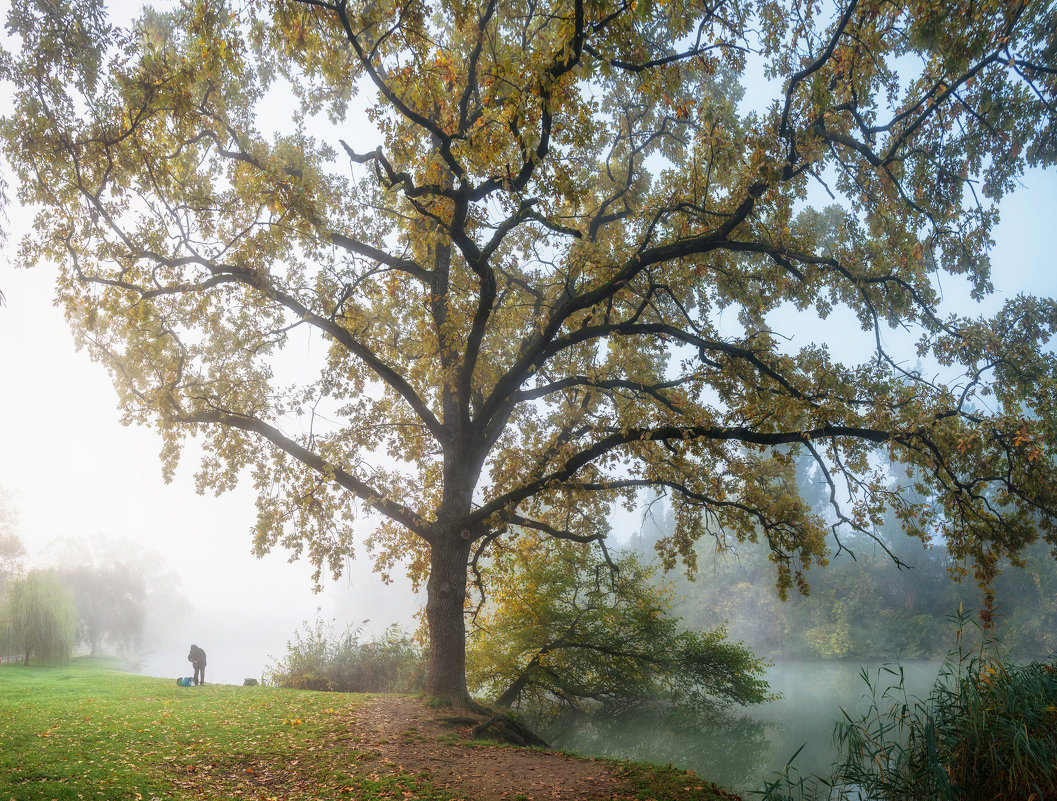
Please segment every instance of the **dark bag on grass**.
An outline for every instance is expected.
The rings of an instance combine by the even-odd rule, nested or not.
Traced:
[[[177,685],[183,687],[188,687],[193,686],[193,678],[189,677],[181,677],[176,679]]]

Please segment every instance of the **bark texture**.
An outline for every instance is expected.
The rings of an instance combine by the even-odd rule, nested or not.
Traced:
[[[448,700],[457,706],[472,707],[465,680],[465,652],[466,638],[464,617],[468,558],[470,550],[470,540],[456,533],[433,545],[431,549],[431,571],[427,586],[427,599],[426,612],[430,643],[426,692],[431,696]]]

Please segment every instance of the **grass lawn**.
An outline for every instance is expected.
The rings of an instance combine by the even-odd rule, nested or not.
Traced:
[[[735,797],[693,775],[670,767],[574,758],[553,752],[505,748],[463,739],[440,727],[420,700],[397,696],[373,696],[220,685],[184,688],[170,681],[115,671],[107,661],[83,658],[61,667],[0,666],[0,801],[167,801],[256,799],[260,801],[305,801],[337,799],[423,801],[566,801],[576,801],[586,774],[598,777],[592,797],[626,801],[713,801]],[[388,721],[397,735],[382,737],[376,721]],[[399,709],[411,717],[392,722]],[[430,728],[426,737],[412,722]]]
[[[38,668],[9,665],[0,666],[0,800],[29,801],[39,799],[173,799],[201,797],[195,792],[181,790],[176,780],[208,767],[266,762],[273,771],[318,744],[320,735],[331,731],[330,718],[356,709],[363,696],[215,685],[183,688],[170,681],[108,670],[106,662],[78,658],[66,667]],[[252,768],[238,768],[243,775],[231,775],[229,793],[213,798],[255,798]],[[358,790],[360,783],[331,775],[313,776],[320,789]]]

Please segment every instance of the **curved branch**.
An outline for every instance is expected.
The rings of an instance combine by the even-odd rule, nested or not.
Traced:
[[[429,528],[423,520],[409,508],[388,498],[381,492],[288,437],[275,427],[255,417],[224,410],[214,410],[188,414],[176,413],[171,417],[174,422],[185,424],[217,424],[257,434],[319,474],[333,481],[363,501],[430,543]]]
[[[346,38],[353,48],[364,70],[381,95],[404,117],[427,132],[440,143],[439,152],[451,171],[463,181],[465,177],[465,170],[451,152],[452,138],[438,125],[406,104],[396,93],[371,61],[371,54],[365,50],[359,36],[354,31],[347,13],[348,5],[347,0],[341,0],[334,4],[322,2],[318,0],[296,0],[299,2],[331,11],[336,15],[345,33]]]
[[[252,288],[271,298],[305,322],[330,336],[367,365],[378,378],[399,394],[411,407],[425,426],[438,441],[446,440],[443,427],[421,397],[399,372],[384,362],[370,349],[334,320],[315,313],[294,296],[273,286],[256,271],[231,265],[218,266],[200,257],[189,257],[178,261],[182,264],[194,263],[207,268],[214,277],[200,285],[188,285],[189,290],[221,283],[238,283]],[[126,289],[142,297],[154,296],[184,291],[184,286],[151,290],[120,280],[82,275],[82,280]],[[148,251],[141,251],[134,254],[137,258],[148,258],[160,264],[171,265],[170,261],[160,254]]]
[[[477,91],[477,67],[484,44],[485,36],[485,31],[496,10],[496,0],[488,0],[487,6],[478,25],[478,34],[468,62],[466,86],[460,99],[458,117],[458,129],[459,135],[465,135],[468,125],[468,110],[470,98]]]
[[[785,102],[779,127],[779,135],[788,136],[788,126],[794,93],[798,85],[804,80],[823,67],[832,56],[840,39],[851,20],[852,15],[857,5],[857,0],[852,0],[842,15],[827,45],[819,56],[807,66],[790,77],[785,93]]]
[[[431,272],[420,265],[412,259],[396,257],[378,248],[339,233],[329,233],[331,243],[351,253],[362,256],[390,268],[404,272],[412,276],[428,286],[432,276]]]
[[[616,58],[608,58],[587,42],[584,46],[584,51],[593,57],[610,66],[628,72],[635,73],[644,72],[654,68],[681,62],[693,59],[713,50],[731,50],[745,54],[751,53],[750,48],[730,42],[717,42],[710,45],[704,46],[697,45],[681,52],[641,62],[631,62]]]
[[[623,379],[596,379],[583,375],[576,375],[563,378],[532,390],[520,390],[514,397],[515,403],[536,400],[566,389],[584,387],[592,389],[609,390],[627,389],[633,392],[648,395],[675,413],[682,411],[662,394],[662,390],[674,388],[689,382],[688,378],[650,384]]]
[[[475,510],[469,521],[477,523],[497,514],[504,519],[523,501],[553,486],[565,484],[583,467],[626,445],[639,441],[668,442],[696,439],[718,442],[732,441],[751,445],[770,446],[801,443],[816,440],[852,439],[880,444],[896,442],[906,445],[915,440],[926,440],[923,427],[913,432],[898,432],[862,427],[827,424],[809,430],[764,432],[744,426],[663,426],[652,428],[627,428],[609,434],[567,459],[561,467],[502,495]]]
[[[542,521],[531,519],[515,513],[512,513],[504,518],[510,524],[542,532],[550,537],[584,544],[603,541],[605,535],[601,534],[587,535],[578,535],[566,530],[557,528]]]

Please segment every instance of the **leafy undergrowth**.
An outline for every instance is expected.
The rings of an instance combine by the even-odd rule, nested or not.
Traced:
[[[736,798],[688,773],[658,766],[582,759],[548,751],[498,747],[464,739],[469,729],[442,722],[444,711],[429,710],[417,699],[398,696],[371,696],[215,685],[183,689],[170,681],[117,672],[98,661],[83,659],[59,668],[0,667],[0,799],[23,801],[161,801],[249,799],[295,801],[314,799],[422,799],[426,801],[550,801],[558,799],[638,799],[704,801]]]

